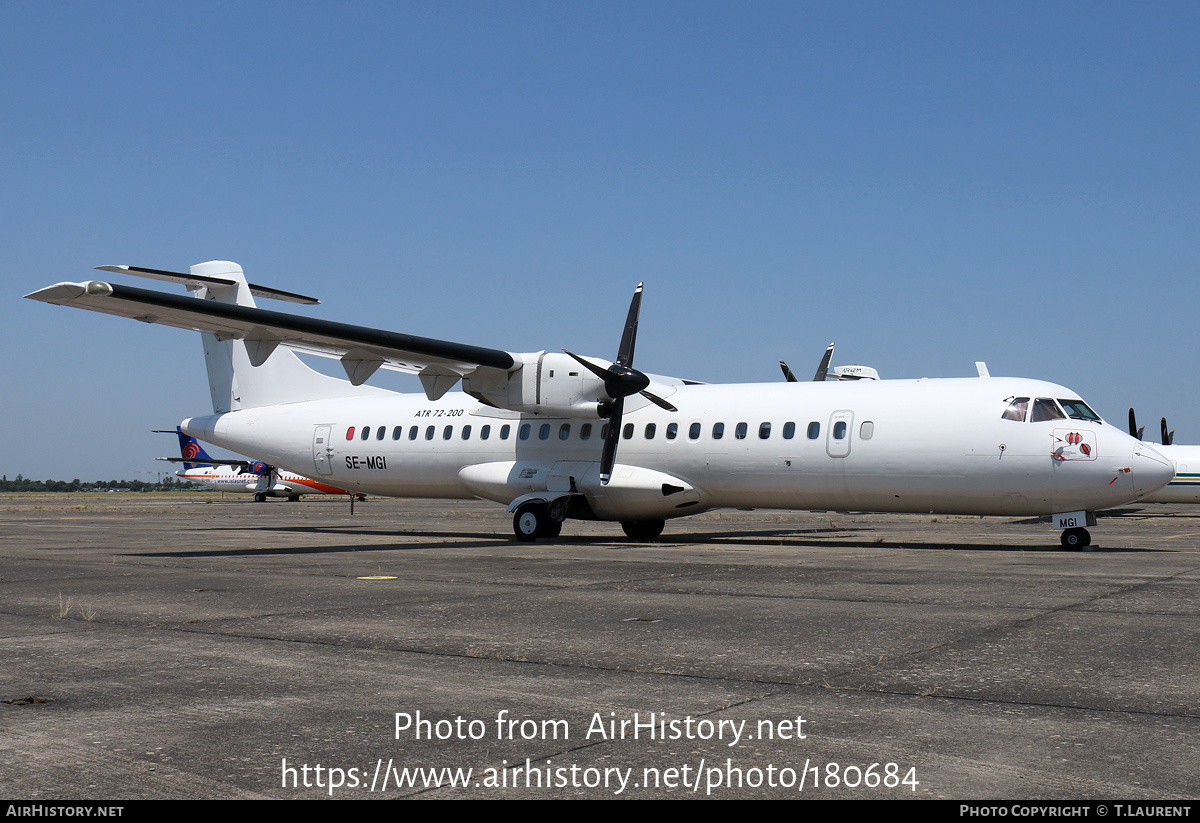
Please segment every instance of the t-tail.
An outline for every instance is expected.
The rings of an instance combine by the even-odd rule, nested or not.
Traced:
[[[213,413],[320,399],[380,394],[383,390],[354,381],[323,375],[304,364],[286,342],[255,324],[247,330],[234,321],[203,326],[202,335]],[[133,266],[98,266],[102,270],[177,283],[186,286],[193,299],[95,281],[83,284],[64,283],[39,292],[37,299],[66,304],[100,295],[107,300],[101,311],[186,328],[195,328],[194,313],[209,314],[193,300],[225,304],[258,311],[257,317],[271,313],[256,309],[255,296],[311,305],[319,302],[314,298],[247,282],[241,267],[229,261],[212,261],[192,266],[187,273]],[[349,370],[363,358],[343,357],[343,365]]]
[[[353,386],[349,381],[321,374],[303,363],[292,349],[279,345],[280,341],[265,335],[233,339],[209,332],[201,332],[213,409],[216,413],[309,400],[379,393],[379,389],[368,386]],[[240,265],[225,261],[212,261],[190,267],[192,278],[186,284],[196,298],[256,308],[254,294],[295,302],[318,302],[313,299],[248,284]]]

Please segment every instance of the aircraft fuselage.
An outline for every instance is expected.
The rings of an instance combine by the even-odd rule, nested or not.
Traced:
[[[549,491],[582,493],[599,519],[672,518],[720,507],[1010,515],[1041,515],[1119,505],[1161,486],[1174,474],[1168,461],[1118,428],[1097,420],[1057,419],[1026,423],[1001,417],[1013,397],[1077,399],[1073,391],[1051,383],[1015,378],[977,378],[816,383],[682,385],[669,398],[677,413],[632,397],[626,406],[618,461],[609,485],[598,481],[603,421],[520,414],[483,405],[464,393],[448,393],[435,402],[418,393],[299,402],[193,418],[182,424],[187,434],[344,488],[388,496],[491,499],[506,504],[524,494]]]

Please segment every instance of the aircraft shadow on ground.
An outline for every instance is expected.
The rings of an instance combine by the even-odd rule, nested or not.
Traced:
[[[264,528],[268,532],[288,532],[313,535],[347,535],[410,538],[421,542],[370,545],[356,544],[251,548],[244,549],[137,552],[131,556],[168,558],[307,555],[330,553],[406,552],[446,549],[494,550],[515,547],[589,546],[618,550],[655,545],[666,549],[676,546],[791,548],[795,549],[836,547],[849,549],[1060,553],[1065,551],[1051,538],[1043,545],[1001,543],[921,542],[888,539],[877,529],[869,527],[805,529],[780,528],[679,534],[675,536],[669,533],[653,541],[634,541],[615,535],[568,535],[527,543],[489,533],[462,531],[401,531],[381,529],[360,530],[343,527],[288,526]],[[1109,548],[1094,544],[1083,553],[1158,553],[1172,550],[1123,547]],[[246,530],[240,527],[211,527],[211,531]],[[862,533],[877,535],[863,540]]]

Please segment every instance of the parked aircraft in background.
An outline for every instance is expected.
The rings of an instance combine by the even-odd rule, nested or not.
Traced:
[[[544,351],[521,354],[258,309],[253,294],[309,303],[313,299],[248,284],[239,265],[217,261],[193,266],[188,274],[124,266],[101,269],[181,283],[193,294],[189,297],[104,282],[61,283],[28,295],[32,299],[202,331],[214,413],[182,421],[182,430],[193,437],[355,490],[393,496],[490,499],[508,505],[519,540],[558,536],[566,518],[618,521],[631,538],[657,537],[666,520],[721,507],[1003,515],[1052,515],[1067,548],[1088,545],[1094,511],[1133,501],[1165,485],[1174,474],[1166,458],[1100,418],[1070,389],[1043,381],[1008,378],[931,379],[711,385],[641,372],[633,366],[642,288],[635,289],[615,361]],[[418,374],[424,394],[398,394],[364,384],[379,367]],[[348,380],[324,376],[303,364],[294,349],[339,357]]]
[[[268,497],[285,497],[290,501],[298,501],[302,494],[318,493],[323,494],[349,495],[357,493],[326,484],[308,477],[281,470],[263,462],[240,459],[212,458],[197,440],[177,430],[160,432],[178,435],[181,457],[155,458],[159,460],[182,463],[183,469],[174,473],[178,477],[218,491],[253,494],[255,502],[265,502]]]
[[[859,380],[863,379],[874,380],[880,379],[878,372],[874,368],[858,365],[851,365],[834,367],[831,371],[830,365],[836,344],[832,343],[827,348],[813,378],[813,382],[824,382],[831,374],[834,380]],[[787,382],[800,382],[786,362],[781,360],[779,364]]]
[[[1175,432],[1169,429],[1165,417],[1160,422],[1160,444],[1154,448],[1172,463],[1175,475],[1167,485],[1141,499],[1141,502],[1170,503],[1200,503],[1200,445],[1175,445],[1173,441]],[[1137,427],[1134,409],[1129,409],[1129,433],[1140,441],[1144,433],[1144,427]]]

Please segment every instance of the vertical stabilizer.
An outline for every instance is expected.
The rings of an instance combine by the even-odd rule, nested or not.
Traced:
[[[292,350],[264,333],[256,336],[253,332],[242,339],[224,338],[217,334],[202,332],[203,345],[214,413],[310,400],[387,393],[380,389],[366,385],[354,386],[348,381],[320,374],[303,363]],[[252,307],[256,305],[240,265],[225,261],[212,261],[192,266],[190,270],[193,275],[234,281],[229,285],[208,281],[192,290],[195,296],[200,299]]]
[[[211,458],[196,439],[183,433],[181,428],[177,426],[176,431],[179,441],[181,456],[188,459],[182,464],[185,472],[201,466],[212,466]],[[197,462],[189,462],[193,460]]]

